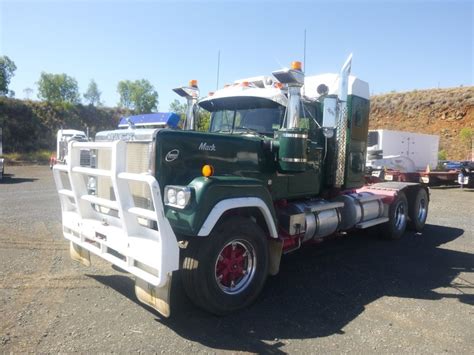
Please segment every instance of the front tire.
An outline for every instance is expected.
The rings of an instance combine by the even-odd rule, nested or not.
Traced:
[[[212,313],[219,315],[227,314],[246,307],[254,301],[262,289],[268,273],[268,250],[266,237],[261,228],[248,218],[240,217],[233,217],[216,227],[208,237],[192,237],[188,242],[182,265],[182,278],[184,288],[189,298],[198,306]]]
[[[389,216],[388,214],[389,221],[381,226],[381,230],[382,236],[386,239],[395,240],[400,239],[405,231],[407,224],[407,220],[408,206],[407,199],[404,192],[399,192],[397,196],[392,203],[389,208]]]

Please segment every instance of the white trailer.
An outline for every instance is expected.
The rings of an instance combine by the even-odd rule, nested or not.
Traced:
[[[368,146],[367,151],[368,157],[367,161],[373,160],[373,156],[378,154],[380,159],[384,159],[392,157],[405,157],[410,159],[414,164],[415,170],[425,170],[429,164],[431,169],[437,169],[438,161],[439,136],[434,135],[392,130],[381,129],[369,131],[368,140]]]

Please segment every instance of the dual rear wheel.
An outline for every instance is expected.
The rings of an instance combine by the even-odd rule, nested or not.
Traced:
[[[381,226],[381,233],[384,238],[393,240],[400,239],[408,226],[408,228],[417,232],[421,232],[425,225],[428,213],[429,198],[425,189],[421,187],[411,193],[409,200],[403,191],[398,193],[393,202],[390,206],[388,215],[389,221],[382,225]]]

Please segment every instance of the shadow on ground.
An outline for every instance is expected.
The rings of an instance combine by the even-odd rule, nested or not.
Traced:
[[[0,183],[5,184],[16,184],[28,182],[32,182],[38,180],[37,178],[23,178],[15,177],[15,175],[13,174],[5,174],[4,173],[3,178]]]
[[[448,287],[461,272],[474,272],[474,255],[467,253],[439,248],[442,244],[452,241],[463,234],[463,230],[434,225],[427,225],[422,235],[408,233],[399,241],[388,242],[362,235],[327,242],[317,246],[307,248],[283,258],[280,274],[269,278],[261,296],[253,306],[237,314],[224,317],[213,316],[194,307],[184,294],[179,282],[175,282],[171,319],[164,319],[152,310],[157,316],[156,321],[163,323],[185,338],[215,349],[264,353],[281,353],[279,339],[305,339],[344,333],[342,329],[362,312],[366,305],[383,296],[435,300],[447,297],[455,297],[461,302],[474,305],[474,295],[441,294],[433,290],[442,287]],[[141,306],[134,294],[133,280],[125,275],[104,276],[88,275],[98,281],[114,289]]]

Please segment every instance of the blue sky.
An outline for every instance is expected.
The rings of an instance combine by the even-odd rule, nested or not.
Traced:
[[[190,79],[198,79],[203,94],[216,89],[217,53],[221,52],[220,85],[242,78],[270,73],[294,60],[303,60],[303,32],[307,30],[306,74],[314,74],[338,71],[348,54],[354,53],[352,72],[370,83],[372,93],[429,88],[473,85],[474,9],[471,1],[400,1],[396,2],[374,1],[177,1],[44,1],[0,0],[0,55],[6,55],[13,59],[18,68],[10,86],[21,99],[27,87],[33,88],[36,99],[36,84],[41,72],[65,73],[76,78],[82,93],[86,90],[90,79],[95,79],[102,93],[102,98],[109,107],[118,103],[117,82],[124,79],[148,79],[156,88],[160,97],[159,110],[167,111],[169,103],[177,97],[170,89],[186,84]]]

